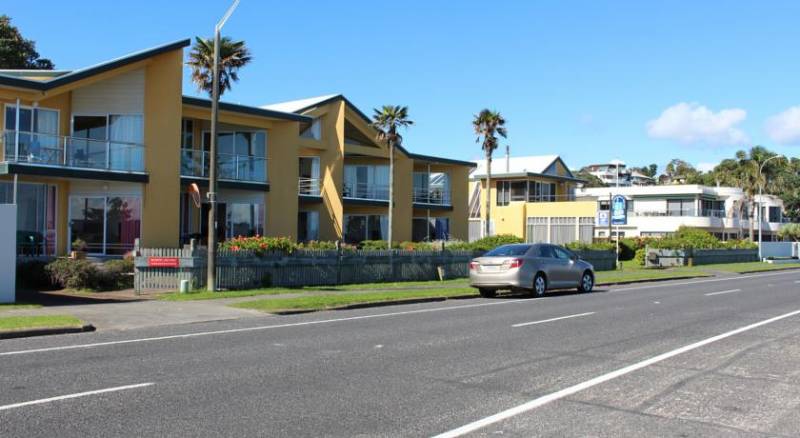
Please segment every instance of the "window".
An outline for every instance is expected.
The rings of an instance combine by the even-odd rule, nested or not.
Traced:
[[[667,199],[667,216],[695,216],[695,201],[692,199]]]
[[[422,241],[449,240],[449,218],[436,217],[424,218],[412,218],[412,241],[418,242]]]
[[[496,181],[496,205],[501,206],[505,206],[509,204],[510,198],[510,193],[511,183],[508,181]]]
[[[320,157],[299,157],[299,193],[303,195],[319,196],[320,194],[319,176],[320,172]]]
[[[257,235],[263,235],[263,221],[264,209],[263,204],[237,203],[227,203],[226,228],[226,238],[232,238],[242,236],[249,237]]]
[[[17,250],[19,254],[28,255],[55,255],[56,245],[56,187],[44,184],[19,183],[17,195]],[[0,203],[13,204],[13,184],[8,182],[0,182]]]
[[[386,215],[345,215],[344,221],[345,225],[345,241],[349,243],[358,243],[364,240],[385,240],[388,233],[388,220]]]
[[[526,201],[527,197],[527,191],[528,185],[526,181],[515,181],[511,182],[510,193],[511,191],[510,198],[511,201]]]
[[[531,245],[523,244],[513,244],[509,245],[504,245],[494,249],[484,254],[485,257],[489,257],[496,256],[494,257],[515,256],[522,256],[526,254],[531,247]]]
[[[555,258],[556,256],[553,250],[553,247],[549,245],[541,245],[540,248],[539,253],[539,257],[548,258]]]
[[[770,206],[768,209],[768,221],[774,223],[778,223],[782,221],[782,216],[781,207],[777,206]]]
[[[182,138],[181,147],[185,149],[192,149],[194,144],[194,121],[189,119],[182,119]]]
[[[15,159],[48,164],[62,164],[59,140],[57,136],[59,123],[58,122],[59,115],[58,111],[40,108],[19,107],[19,133],[16,132],[17,126],[17,109],[15,105],[5,105],[5,153],[6,159]]]
[[[71,196],[69,204],[69,227],[70,249],[76,240],[80,240],[84,242],[89,253],[99,254],[122,255],[133,249],[135,239],[140,238],[141,210],[141,201],[139,197],[131,196]]]
[[[319,239],[319,212],[315,211],[300,211],[298,214],[298,241],[305,242]]]
[[[265,131],[228,131],[218,133],[217,138],[219,178],[223,179],[266,182],[266,170],[267,139]],[[203,151],[210,152],[210,132],[203,131]],[[205,159],[204,175],[208,174],[209,159]]]
[[[388,200],[388,187],[389,171],[388,166],[382,165],[345,165],[344,172],[344,197],[365,199]]]
[[[564,260],[568,260],[572,258],[572,255],[565,250],[559,247],[555,246],[553,247],[552,247],[555,254],[556,258]]]
[[[529,183],[528,198],[528,202],[551,202],[555,201],[556,187],[556,183],[545,183],[533,181]]]
[[[311,124],[304,129],[301,127],[301,132],[300,136],[304,138],[310,138],[316,140],[321,140],[321,118],[314,118]]]

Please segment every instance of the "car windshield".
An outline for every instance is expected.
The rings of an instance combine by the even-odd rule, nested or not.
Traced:
[[[528,250],[530,249],[530,245],[519,244],[515,245],[506,245],[498,247],[486,253],[485,256],[492,257],[517,256],[525,255]]]

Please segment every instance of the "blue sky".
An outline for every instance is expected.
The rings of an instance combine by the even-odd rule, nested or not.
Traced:
[[[796,157],[800,139],[800,26],[800,2],[736,1],[605,2],[597,1],[409,1],[379,3],[366,1],[302,2],[243,0],[223,33],[248,42],[255,59],[241,74],[241,80],[223,100],[254,105],[341,92],[367,113],[381,104],[407,104],[415,124],[404,136],[411,151],[463,159],[478,159],[481,153],[470,128],[471,116],[486,106],[500,111],[506,116],[512,155],[560,154],[571,167],[619,158],[634,166],[654,162],[662,166],[671,158],[682,158],[692,163],[715,163],[744,147],[759,144]],[[136,1],[26,2],[5,0],[2,7],[27,37],[36,40],[38,51],[64,69],[82,67],[151,46],[196,35],[209,35],[229,1]],[[188,95],[196,92],[188,79],[183,88]]]

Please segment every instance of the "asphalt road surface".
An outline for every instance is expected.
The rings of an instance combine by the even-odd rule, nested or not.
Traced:
[[[199,324],[0,341],[0,436],[48,437],[95,436],[469,436],[800,436],[800,273],[795,271],[703,280],[689,280],[602,289],[589,294],[557,293],[536,300],[523,297],[478,299]]]

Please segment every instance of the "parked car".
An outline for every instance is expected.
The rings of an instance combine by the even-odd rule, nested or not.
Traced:
[[[575,288],[582,292],[589,292],[593,289],[595,276],[593,266],[567,249],[557,245],[547,244],[511,244],[498,247],[475,259],[470,262],[470,286],[478,288],[482,297],[494,297],[498,289],[527,290],[536,296],[542,296],[548,289]]]

